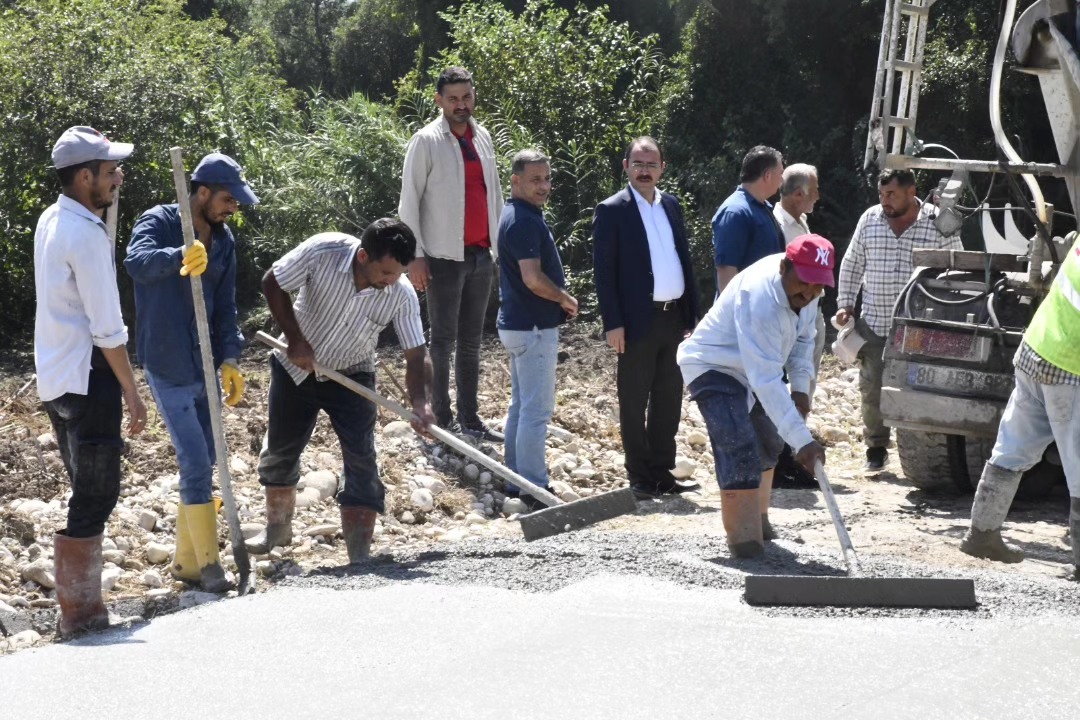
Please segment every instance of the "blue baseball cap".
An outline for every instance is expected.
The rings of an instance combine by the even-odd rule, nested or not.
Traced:
[[[111,142],[101,133],[92,127],[84,126],[75,126],[66,130],[55,143],[51,156],[55,168],[60,169],[96,160],[105,161],[120,161],[130,156],[134,148],[133,144]]]
[[[254,205],[259,203],[259,199],[253,192],[245,180],[241,166],[229,156],[221,153],[211,153],[202,158],[192,174],[191,181],[210,185],[217,185],[225,187],[236,199],[239,203],[247,205]]]

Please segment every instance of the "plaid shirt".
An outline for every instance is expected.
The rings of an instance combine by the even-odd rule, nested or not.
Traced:
[[[1026,342],[1022,341],[1014,358],[1013,363],[1016,369],[1024,372],[1036,382],[1045,385],[1080,385],[1080,376],[1064,370],[1049,362],[1036,353]]]
[[[854,308],[859,289],[863,289],[862,316],[873,332],[880,336],[887,336],[890,325],[893,306],[914,271],[912,255],[914,249],[947,249],[964,250],[959,235],[949,238],[944,237],[934,226],[936,207],[923,203],[916,221],[897,238],[889,225],[880,204],[868,209],[861,217],[843,259],[840,270],[837,304],[839,308]]]

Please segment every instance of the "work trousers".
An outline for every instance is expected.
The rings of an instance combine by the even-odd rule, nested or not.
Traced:
[[[655,309],[648,333],[642,338],[627,342],[623,353],[618,356],[617,371],[617,388],[620,426],[627,473],[632,484],[665,485],[671,482],[670,470],[674,467],[676,450],[675,438],[681,415],[683,380],[675,356],[684,334],[683,316],[673,302],[668,310]]]
[[[43,403],[53,428],[63,461],[72,486],[72,496],[68,506],[67,527],[63,534],[75,538],[93,537],[103,533],[106,521],[117,503],[120,488],[121,458],[123,447],[121,428],[123,409],[122,389],[99,348],[93,348],[87,394],[68,393]]]
[[[1043,384],[1018,367],[1015,372],[1015,386],[1002,417],[989,463],[1004,470],[1026,472],[1040,461],[1051,442],[1055,442],[1065,473],[1070,496],[1080,499],[1080,385],[1068,384]]]
[[[270,356],[271,375],[268,405],[268,426],[258,468],[260,483],[265,486],[294,486],[298,483],[300,457],[309,442],[320,411],[325,411],[339,440],[344,462],[344,487],[336,496],[341,506],[363,506],[381,513],[385,512],[385,489],[379,477],[373,434],[377,415],[376,405],[333,381],[319,379],[312,373],[298,386],[275,357]],[[374,372],[349,373],[349,378],[373,390],[375,386]]]
[[[856,355],[860,364],[859,385],[863,423],[863,435],[864,443],[867,448],[884,448],[888,446],[890,435],[890,428],[884,424],[880,407],[880,403],[883,375],[883,355],[885,344],[885,338],[875,334],[861,318],[856,320],[856,330],[865,339],[865,343]]]
[[[466,247],[463,261],[428,258],[430,278],[426,293],[427,307],[430,329],[430,353],[433,368],[432,389],[432,409],[437,422],[441,427],[448,427],[453,419],[449,394],[451,356],[454,360],[457,418],[463,426],[473,427],[479,424],[477,395],[481,338],[493,281],[494,265],[488,248]]]

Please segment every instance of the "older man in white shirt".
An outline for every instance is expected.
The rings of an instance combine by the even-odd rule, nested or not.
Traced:
[[[812,355],[818,299],[825,286],[833,286],[834,248],[824,237],[806,234],[791,244],[783,254],[768,255],[734,277],[689,339],[681,344],[677,358],[692,399],[698,403],[709,432],[721,494],[722,516],[732,555],[747,558],[764,552],[764,541],[774,537],[767,518],[773,469],[785,442],[798,449],[796,460],[811,472],[817,460],[825,461],[825,451],[812,437],[804,419],[810,410],[809,388],[812,375]],[[783,380],[785,370],[791,387],[790,394]]]
[[[122,449],[121,424],[124,403],[130,413],[129,434],[140,433],[146,421],[146,409],[138,394],[126,348],[127,330],[122,320],[116,280],[115,247],[99,214],[111,204],[124,175],[117,163],[132,153],[132,144],[112,143],[91,127],[72,127],[62,134],[51,154],[63,190],[57,201],[43,212],[36,228],[34,261],[36,299],[35,350],[38,392],[50,419],[72,487],[66,528],[54,535],[56,593],[60,608],[59,635],[64,636],[109,626],[101,589],[103,528],[119,497]]]

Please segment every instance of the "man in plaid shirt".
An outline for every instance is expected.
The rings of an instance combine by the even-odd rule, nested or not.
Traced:
[[[860,391],[862,399],[863,437],[866,446],[867,470],[878,471],[885,466],[890,433],[881,416],[880,405],[885,339],[889,331],[893,306],[913,272],[913,250],[922,248],[963,250],[959,236],[945,238],[934,225],[936,208],[917,200],[914,174],[909,170],[884,170],[879,177],[879,204],[867,210],[860,218],[841,265],[839,277],[836,323],[843,326],[853,315],[857,294],[862,290],[862,317],[856,319],[856,328],[866,342],[858,354],[860,362]]]

